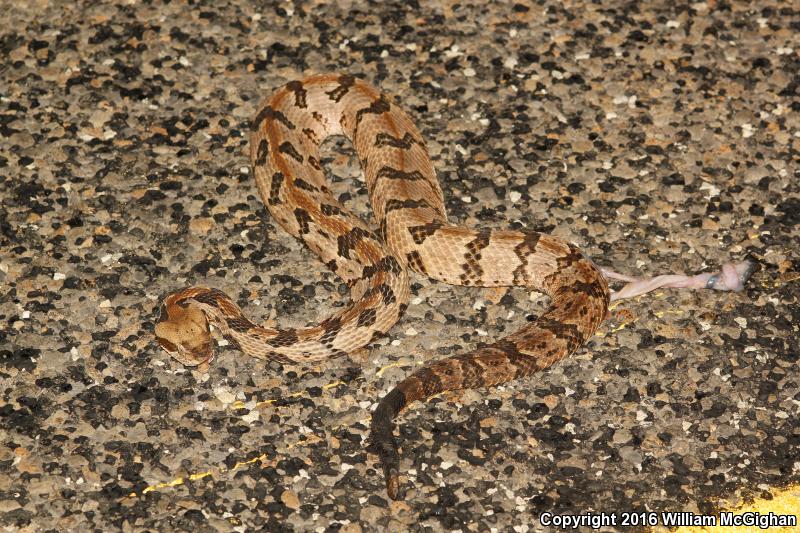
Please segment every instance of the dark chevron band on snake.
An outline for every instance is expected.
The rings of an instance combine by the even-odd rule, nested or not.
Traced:
[[[224,292],[195,286],[171,294],[166,300],[155,332],[160,343],[171,355],[186,365],[208,364],[214,356],[208,325],[214,325],[234,346],[255,357],[300,363],[335,357],[364,346],[387,331],[401,317],[409,298],[408,268],[446,283],[485,287],[523,285],[551,296],[551,306],[535,321],[519,331],[488,346],[428,364],[396,385],[381,401],[372,418],[370,450],[377,454],[384,470],[389,497],[400,498],[400,460],[393,432],[393,418],[407,405],[447,390],[484,388],[528,376],[571,354],[593,335],[607,312],[610,291],[600,270],[573,245],[549,235],[530,232],[467,228],[448,223],[442,193],[422,136],[409,117],[386,96],[354,76],[323,75],[289,83],[275,92],[261,107],[251,124],[250,155],[258,190],[275,221],[319,256],[321,260],[351,287],[352,301],[343,309],[314,327],[281,330],[260,327],[250,321]],[[377,235],[362,221],[348,211],[327,188],[318,147],[330,135],[345,135],[353,144],[364,171],[373,213],[380,231]]]

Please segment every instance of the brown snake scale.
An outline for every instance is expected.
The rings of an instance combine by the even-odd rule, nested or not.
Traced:
[[[403,314],[410,294],[407,267],[432,278],[451,284],[487,287],[521,285],[548,294],[552,305],[536,320],[519,331],[488,346],[428,364],[399,383],[380,403],[373,416],[370,449],[380,457],[390,498],[399,499],[399,457],[392,430],[392,419],[407,405],[443,391],[493,386],[532,374],[571,354],[594,334],[607,312],[610,294],[602,272],[573,245],[551,236],[533,232],[465,228],[448,223],[442,193],[423,139],[409,117],[380,92],[352,76],[323,75],[289,83],[276,91],[260,109],[251,124],[250,155],[258,190],[273,217],[288,232],[300,240],[351,288],[352,301],[343,309],[314,327],[295,329],[267,329],[250,322],[230,298],[217,289],[191,287],[172,294],[165,300],[155,332],[160,343],[174,358],[187,365],[207,364],[213,359],[212,323],[234,346],[257,358],[303,363],[339,356],[365,345],[388,330]],[[372,209],[379,228],[377,235],[339,203],[329,190],[320,163],[319,144],[331,135],[345,135],[353,144],[365,174]]]

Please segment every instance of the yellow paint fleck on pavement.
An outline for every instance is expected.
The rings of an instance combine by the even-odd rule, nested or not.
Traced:
[[[232,473],[241,468],[256,462],[268,463],[268,457],[265,453],[248,460],[237,462],[230,468],[222,467],[175,478],[166,482],[150,485],[142,489],[140,493],[132,492],[121,499],[133,498],[153,492],[176,487],[190,481],[196,481],[209,476],[219,476]],[[286,446],[286,451],[297,447],[306,446],[324,440],[316,435],[310,435],[309,437]],[[276,398],[262,401],[255,404],[255,409],[263,408],[271,405],[280,400]],[[340,380],[323,385],[321,389],[328,390],[347,383]],[[304,396],[307,392],[303,390],[286,395],[280,399],[291,398]],[[238,400],[229,405],[235,410],[245,408],[247,404]]]
[[[720,506],[720,512],[713,514],[719,519],[719,513],[726,512],[731,512],[736,515],[743,515],[747,513],[758,513],[762,518],[771,513],[775,515],[794,515],[796,525],[786,527],[774,526],[766,528],[761,528],[756,525],[724,526],[719,525],[699,527],[680,527],[672,530],[662,527],[654,529],[654,533],[665,533],[669,531],[673,533],[797,533],[800,529],[800,485],[794,485],[772,492],[772,499],[759,499],[751,503],[738,506]]]

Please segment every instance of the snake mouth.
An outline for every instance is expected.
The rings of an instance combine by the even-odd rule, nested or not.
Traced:
[[[210,338],[208,341],[191,349],[183,349],[179,355],[171,354],[172,357],[180,361],[183,365],[188,367],[201,366],[207,366],[212,362],[214,358],[213,342]]]
[[[156,335],[156,339],[162,348],[174,359],[178,361],[185,366],[190,367],[210,364],[214,358],[213,341],[210,339],[197,345],[189,347],[181,344],[176,344],[165,338]]]
[[[166,352],[172,356],[180,352],[179,347],[168,340],[162,337],[156,336],[156,339],[161,346]]]

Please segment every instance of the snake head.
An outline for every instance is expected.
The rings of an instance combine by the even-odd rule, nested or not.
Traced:
[[[192,367],[202,365],[207,366],[214,358],[213,343],[207,318],[203,312],[198,306],[186,301],[177,301],[169,297],[161,309],[161,315],[155,327],[155,335],[158,342],[170,356],[186,366]]]

